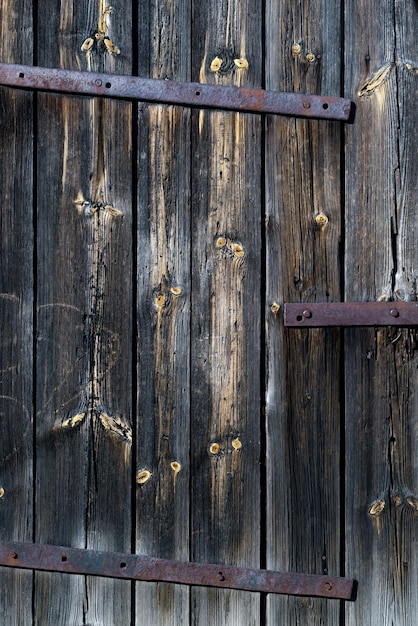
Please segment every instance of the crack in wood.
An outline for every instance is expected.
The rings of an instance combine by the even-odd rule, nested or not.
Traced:
[[[104,51],[111,55],[119,55],[121,51],[111,40],[108,34],[110,16],[114,9],[102,0],[100,0],[99,16],[97,30],[93,30],[87,38],[82,42],[81,49],[86,55],[88,70],[91,71],[91,60],[93,52],[97,52]]]
[[[389,77],[391,72],[395,65],[393,62],[389,62],[382,67],[377,70],[366,82],[360,89],[358,93],[359,96],[362,97],[368,96],[372,94],[387,81]]]
[[[79,427],[87,418],[100,424],[108,434],[114,435],[128,443],[132,442],[132,431],[130,425],[122,418],[112,413],[106,406],[103,400],[108,382],[109,359],[109,347],[104,341],[104,333],[103,320],[106,295],[106,275],[109,259],[111,220],[123,216],[122,211],[105,202],[94,202],[90,200],[86,200],[80,191],[74,203],[80,216],[84,220],[87,251],[88,300],[87,311],[84,320],[84,345],[86,357],[86,367],[82,377],[82,398],[79,406],[75,413],[60,423],[61,428],[72,428]]]

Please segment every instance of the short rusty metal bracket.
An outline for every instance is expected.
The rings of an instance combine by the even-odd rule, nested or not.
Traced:
[[[390,326],[409,327],[418,325],[418,302],[346,302],[342,303],[284,303],[284,325],[288,327],[333,327],[372,326]]]
[[[253,113],[265,113],[298,117],[344,121],[351,121],[354,109],[354,103],[347,99],[335,97],[276,92],[232,86],[210,85],[188,82],[180,82],[109,74],[105,74],[0,63],[0,84],[19,88],[75,94],[138,100],[148,102],[181,105],[200,108],[211,108]]]
[[[293,573],[282,573],[269,570],[261,570],[224,565],[206,564],[174,561],[132,554],[114,553],[84,549],[70,548],[52,545],[15,542],[1,542],[0,547],[0,565],[17,568],[98,576],[145,581],[161,581],[182,584],[244,590],[248,591],[351,600],[353,597],[354,583],[353,579],[330,576]]]

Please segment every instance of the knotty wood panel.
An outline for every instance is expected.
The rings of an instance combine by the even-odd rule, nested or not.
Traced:
[[[282,302],[338,301],[340,297],[338,262],[340,226],[340,129],[337,123],[268,117],[266,123],[266,295],[266,370],[267,566],[278,570],[339,574],[340,570],[339,385],[339,366],[340,350],[338,330],[317,330],[283,329]],[[338,96],[340,89],[339,31],[340,27],[339,3],[283,2],[266,3],[266,88]],[[339,604],[322,600],[269,596],[267,603],[268,624],[334,624],[338,622]]]
[[[157,584],[127,582],[53,574],[0,570],[0,622],[9,625],[34,624],[231,624],[415,624],[418,578],[417,555],[417,336],[411,329],[283,329],[281,306],[284,301],[417,300],[416,173],[417,3],[347,1],[314,3],[234,1],[206,4],[184,0],[122,3],[109,10],[103,0],[33,3],[5,0],[0,5],[1,60],[174,79],[252,86],[339,96],[343,75],[345,96],[357,99],[357,116],[352,128],[332,122],[299,120],[164,107],[1,90],[0,121],[3,160],[0,181],[2,262],[0,268],[1,385],[0,390],[0,532],[5,538],[144,553],[167,558],[352,576],[360,581],[357,601],[346,603]],[[345,188],[341,189],[342,147],[345,151]],[[36,421],[36,461],[33,468],[33,417]],[[35,17],[37,46],[33,57],[32,10]],[[345,431],[340,429],[341,412],[345,411]]]
[[[32,162],[33,144],[33,97],[29,94],[3,88],[0,92],[0,141],[3,165],[0,169],[0,229],[1,251],[0,276],[0,515],[0,535],[3,540],[31,541],[33,526],[33,411],[32,388],[33,350],[33,205],[32,184],[33,166]],[[32,34],[30,5],[16,0],[2,2],[0,9],[0,61],[32,64]],[[0,568],[0,622],[6,626],[24,626],[32,624],[32,573]]]
[[[260,256],[261,244],[261,125],[259,116],[202,111],[193,114],[192,279],[192,351],[191,408],[192,422],[191,445],[192,462],[191,489],[192,526],[191,544],[193,561],[259,566],[260,518],[259,420],[260,416]],[[249,0],[244,2],[193,3],[193,80],[209,83],[261,86],[261,9],[258,3]],[[258,595],[226,590],[192,589],[192,624],[252,624],[258,621],[260,601]]]
[[[38,98],[38,250],[37,448],[36,541],[109,550],[131,551],[131,468],[130,459],[132,434],[131,397],[132,184],[131,179],[131,105],[123,102],[42,94]],[[40,65],[129,73],[131,66],[130,5],[126,3],[121,11],[109,14],[102,3],[57,2],[39,4],[38,60]],[[131,584],[125,581],[41,573],[36,575],[35,598],[36,624],[128,624],[131,616]],[[100,38],[104,32],[120,48],[121,54],[110,55]],[[80,48],[91,33],[95,43],[87,53]]]
[[[190,110],[182,107],[140,105],[138,113],[138,209],[137,246],[138,426],[138,438],[136,467],[137,507],[136,550],[140,553],[170,559],[189,561],[190,361],[190,209]],[[189,2],[166,1],[143,4],[139,9],[138,48],[139,75],[158,79],[190,80],[190,25]],[[189,588],[181,585],[136,583],[136,624],[166,624],[170,626],[187,624],[189,619]]]
[[[378,11],[372,2],[346,2],[346,92],[355,95],[357,106],[356,124],[346,130],[346,300],[416,300],[417,250],[416,104],[418,77],[416,71],[417,4],[379,3]],[[417,385],[417,365],[415,332],[407,329],[400,331],[385,329],[349,331],[346,335],[346,570],[360,581],[357,603],[347,606],[347,624],[392,624],[411,625],[416,622],[417,606],[417,457],[417,404],[414,390]]]

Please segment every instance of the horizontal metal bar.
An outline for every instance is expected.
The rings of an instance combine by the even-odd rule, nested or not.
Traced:
[[[372,326],[418,326],[418,302],[346,302],[344,303],[284,303],[284,325],[290,327]]]
[[[352,579],[330,576],[293,573],[281,573],[269,570],[260,570],[222,565],[181,562],[130,554],[114,553],[49,545],[14,542],[1,542],[0,547],[0,565],[18,568],[128,579],[143,581],[160,581],[191,585],[237,589],[258,592],[321,597],[332,599],[352,599],[354,583]]]
[[[0,63],[0,84],[19,88],[87,95],[128,99],[158,103],[182,105],[201,108],[207,107],[216,109],[258,113],[266,113],[307,118],[315,118],[344,121],[350,121],[354,105],[350,100],[341,98],[293,93],[285,93],[231,86],[211,85],[134,77],[128,76],[36,67]]]

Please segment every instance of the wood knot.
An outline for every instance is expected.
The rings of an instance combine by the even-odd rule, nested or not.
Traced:
[[[164,294],[160,294],[156,297],[155,302],[155,304],[158,309],[162,309],[164,307],[166,300]]]
[[[246,58],[240,58],[238,59],[234,59],[234,64],[240,69],[247,69],[249,68],[249,64]]]
[[[4,488],[0,487],[0,498],[3,498],[5,493]]]
[[[407,502],[408,504],[413,510],[418,512],[418,498],[416,497],[411,497],[411,496],[407,498]]]
[[[143,470],[139,472],[136,477],[136,482],[139,484],[143,484],[145,483],[150,479],[152,475],[150,471],[148,470]]]
[[[232,440],[231,444],[234,450],[238,451],[239,450],[242,448],[242,443],[238,437],[236,437],[236,438]]]
[[[278,302],[273,302],[271,305],[270,309],[274,316],[278,316],[277,315],[280,309],[280,304],[276,303]]]
[[[233,246],[234,255],[239,258],[244,256],[244,250],[241,244],[237,243],[234,243]]]
[[[179,462],[175,461],[174,461],[170,464],[174,473],[177,474],[181,469],[181,465]]]
[[[86,200],[80,192],[77,198],[74,203],[79,214],[85,216],[90,217],[99,212],[102,211],[109,216],[116,218],[124,216],[123,215],[122,211],[105,202],[94,202],[90,200]]]
[[[299,42],[298,44],[297,42],[293,44],[292,49],[292,54],[294,57],[298,57],[301,55],[302,51],[302,47]]]
[[[225,256],[231,258],[242,259],[245,255],[245,249],[241,243],[233,240],[224,236],[222,236],[217,238],[215,245],[218,249],[222,250]]]
[[[231,434],[222,443],[216,442],[212,442],[209,446],[209,451],[213,456],[222,457],[233,453],[241,450],[243,446],[242,442],[239,437]],[[233,437],[232,440],[229,438]]]
[[[214,455],[218,455],[220,452],[220,448],[221,450],[219,443],[214,442],[214,443],[211,444],[209,448],[210,453]]]
[[[385,507],[385,501],[381,499],[377,499],[370,507],[369,510],[369,514],[372,516],[377,517],[381,515]]]
[[[97,29],[90,32],[90,36],[84,40],[81,46],[81,50],[85,53],[89,60],[93,51],[100,51],[101,45],[105,46],[102,49],[111,55],[120,55],[120,50],[110,39],[108,35],[109,20],[110,16],[113,11],[113,7],[109,6],[105,6],[99,17]]]
[[[210,70],[215,73],[221,75],[225,75],[230,74],[236,70],[246,70],[250,67],[247,59],[243,57],[238,57],[231,48],[224,48],[218,50],[218,51],[210,64]]]
[[[327,225],[329,221],[328,217],[325,213],[321,212],[315,216],[315,221],[319,229],[323,230]]]
[[[296,41],[292,44],[291,49],[291,54],[294,60],[298,62],[301,65],[310,66],[312,65],[321,58],[321,55],[316,53],[311,50],[305,51],[304,50],[301,42]]]
[[[183,291],[181,286],[172,282],[170,278],[162,275],[162,279],[159,285],[153,290],[154,304],[159,313],[163,315],[170,315],[176,305],[177,298],[181,295]]]
[[[402,499],[400,495],[398,494],[393,494],[392,498],[394,503],[396,507],[399,507],[402,503]]]
[[[386,83],[395,64],[390,62],[379,68],[375,74],[373,74],[359,90],[358,94],[360,98],[361,97],[369,96],[375,92],[379,88]]]
[[[96,409],[95,413],[104,429],[108,434],[117,438],[129,444],[133,443],[132,442],[132,430],[130,426],[123,421],[117,416],[112,415],[102,410]]]
[[[73,428],[78,426],[82,423],[85,418],[87,414],[88,413],[84,411],[76,414],[75,415],[68,418],[62,422],[61,427],[64,428]]]

